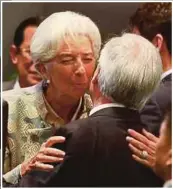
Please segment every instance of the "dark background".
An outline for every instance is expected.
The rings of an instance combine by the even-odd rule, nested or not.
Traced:
[[[81,13],[85,15],[90,17],[98,26],[101,32],[103,42],[114,35],[119,34],[127,27],[128,21],[129,16],[134,12],[141,3],[116,3],[118,2],[110,3],[101,2],[95,3],[97,2],[89,3],[67,3],[63,2],[63,3],[56,2],[52,3],[44,2],[41,3],[35,2],[30,3],[26,2],[19,3],[11,2],[4,2],[2,5],[2,62],[3,80],[9,80],[14,73],[14,69],[9,56],[9,48],[11,43],[12,43],[14,31],[18,24],[27,17],[39,15],[48,16],[53,13],[56,12],[69,10]]]

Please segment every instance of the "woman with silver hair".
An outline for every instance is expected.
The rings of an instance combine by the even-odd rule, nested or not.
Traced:
[[[36,64],[36,67],[44,81],[32,87],[26,88],[20,91],[12,90],[3,93],[3,98],[9,103],[8,134],[8,143],[6,151],[4,163],[5,163],[4,170],[5,173],[3,177],[6,182],[14,184],[18,182],[19,175],[22,176],[33,169],[52,170],[53,166],[48,164],[51,162],[58,162],[62,161],[64,155],[63,151],[51,148],[52,145],[58,142],[64,142],[65,138],[56,136],[52,137],[57,129],[69,122],[77,119],[87,117],[91,107],[91,102],[89,95],[85,94],[87,90],[96,65],[96,61],[98,57],[101,45],[101,37],[98,29],[91,19],[87,17],[74,12],[67,11],[53,14],[43,21],[38,28],[32,39],[30,48],[33,60]]]

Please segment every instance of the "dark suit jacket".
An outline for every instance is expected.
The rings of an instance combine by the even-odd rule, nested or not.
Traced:
[[[7,141],[7,132],[8,118],[8,103],[7,102],[3,100],[3,113],[2,111],[3,117],[3,121],[2,119],[3,123],[3,129],[2,127],[3,135],[3,146],[2,144],[3,150],[3,159],[4,161],[5,149]]]
[[[95,113],[88,118],[76,121],[72,123],[68,124],[66,128],[75,128],[75,132],[66,132],[67,142],[65,147],[66,149],[66,155],[63,163],[56,165],[54,171],[49,174],[37,171],[31,173],[25,176],[21,179],[20,186],[32,187],[39,187],[43,186],[50,187],[62,186],[71,187],[81,186],[86,187],[94,186],[101,187],[126,187],[161,186],[160,180],[154,175],[152,171],[133,160],[126,139],[127,133],[127,129],[131,128],[141,132],[141,123],[139,117],[140,117],[137,111],[131,110],[124,108],[105,108]]]
[[[146,128],[151,132],[157,136],[159,136],[159,132],[161,123],[163,120],[165,112],[166,111],[168,106],[172,103],[172,74],[170,74],[163,79],[159,87],[154,93],[142,110],[140,114],[141,114],[141,120],[145,128]]]

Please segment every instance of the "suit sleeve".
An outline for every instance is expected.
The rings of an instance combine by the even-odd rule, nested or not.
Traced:
[[[164,115],[166,111],[168,106],[172,101],[172,91],[171,82],[163,84],[159,87],[159,88],[152,96],[148,101],[142,110],[140,114],[141,116],[141,120],[145,128],[146,128],[151,132],[156,135],[159,136],[159,132],[161,123],[163,121]]]
[[[41,187],[39,186],[46,187],[62,186],[68,187],[68,186],[72,187],[83,186],[87,186],[88,180],[89,179],[91,179],[92,156],[93,156],[95,145],[95,136],[94,138],[95,133],[93,129],[93,128],[81,125],[79,129],[72,135],[72,137],[67,139],[66,150],[66,154],[64,160],[61,164],[56,165],[56,166],[53,172],[49,173],[45,178],[38,181],[38,179],[30,174],[24,176],[20,182],[19,186],[24,187]]]

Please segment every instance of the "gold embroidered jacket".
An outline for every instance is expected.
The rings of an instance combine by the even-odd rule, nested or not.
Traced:
[[[64,123],[62,119],[58,119],[51,120],[50,116],[46,116],[49,114],[43,98],[42,84],[40,83],[34,86],[18,90],[12,90],[3,92],[3,99],[7,101],[9,105],[8,131],[8,144],[5,155],[4,166],[4,178],[7,182],[15,184],[18,180],[20,172],[20,164],[35,155],[39,151],[41,144],[51,136],[52,136],[55,128],[62,127]],[[89,112],[92,107],[92,103],[89,95],[85,94],[82,100],[80,115],[77,116],[77,118],[84,118],[88,117]],[[49,119],[46,118],[49,117]]]

